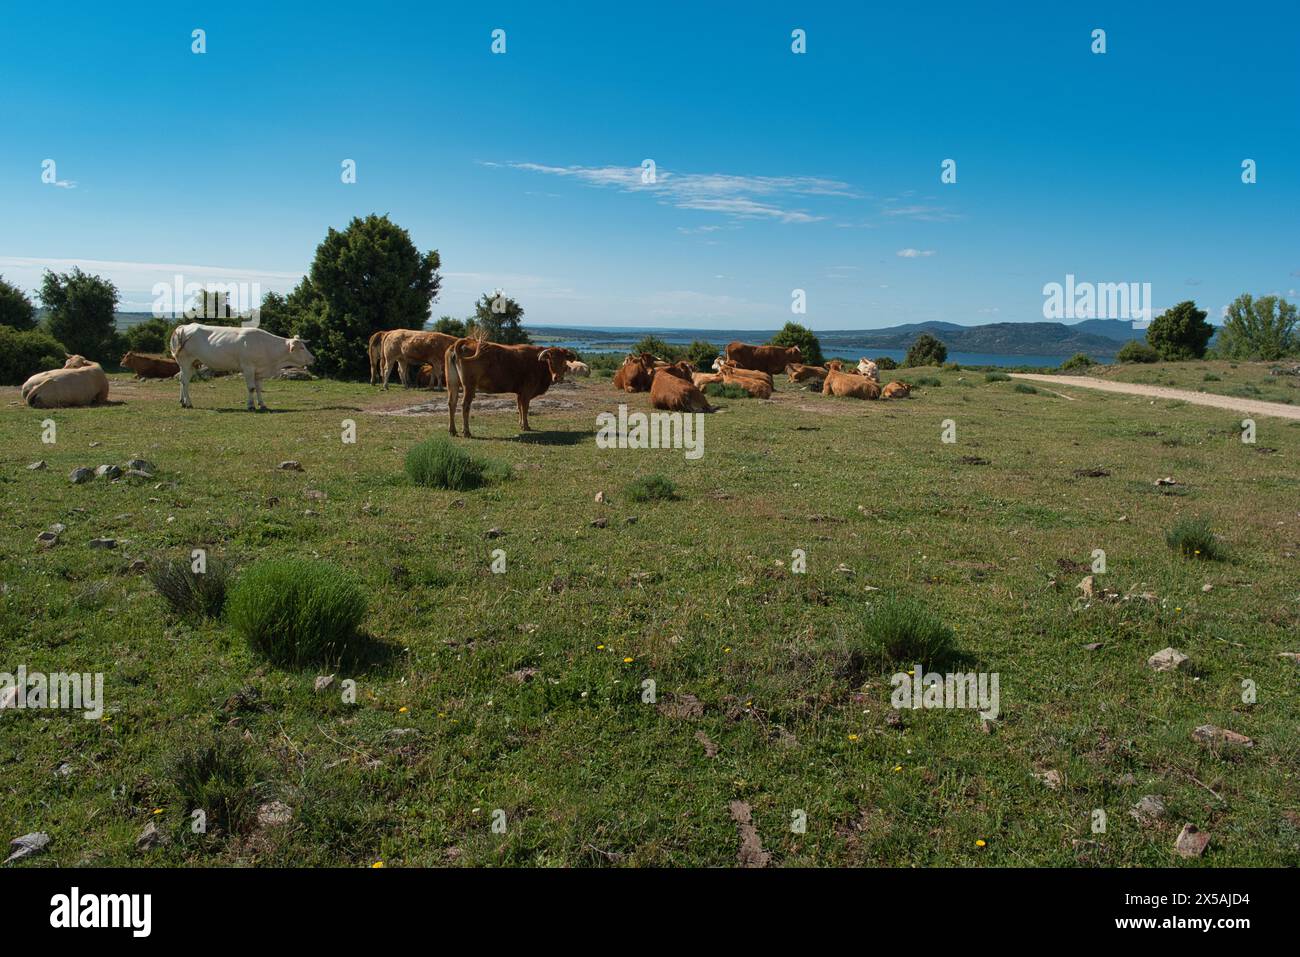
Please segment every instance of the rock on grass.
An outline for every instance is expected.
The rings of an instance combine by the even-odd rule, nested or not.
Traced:
[[[1188,656],[1174,648],[1168,647],[1152,655],[1147,662],[1148,667],[1159,672],[1165,672],[1179,670],[1184,670],[1190,660]]]

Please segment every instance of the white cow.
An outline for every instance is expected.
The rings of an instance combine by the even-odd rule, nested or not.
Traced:
[[[296,337],[286,339],[257,328],[214,326],[189,323],[177,327],[170,338],[170,349],[180,368],[182,407],[192,408],[189,392],[189,380],[200,364],[219,372],[242,372],[248,391],[247,410],[254,411],[254,395],[260,408],[266,410],[261,391],[263,379],[286,367],[304,367],[315,361],[304,339]]]
[[[100,365],[77,355],[70,355],[67,359],[63,368],[35,374],[23,383],[21,395],[29,406],[36,408],[53,408],[90,405],[107,402],[109,394],[109,382]]]
[[[579,377],[590,377],[590,367],[585,363],[580,361],[570,360],[566,362],[568,370],[568,374]]]
[[[879,376],[877,363],[865,357],[860,359],[858,366],[858,372],[867,378],[877,382],[879,381]]]

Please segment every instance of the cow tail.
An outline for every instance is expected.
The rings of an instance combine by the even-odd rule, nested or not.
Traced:
[[[459,341],[454,343],[447,349],[444,360],[445,386],[450,397],[459,391],[460,382],[463,377],[461,372],[459,348],[461,344]]]
[[[178,358],[178,354],[185,344],[186,338],[182,333],[182,326],[177,326],[173,331],[170,338],[169,346],[171,353],[174,358]]]

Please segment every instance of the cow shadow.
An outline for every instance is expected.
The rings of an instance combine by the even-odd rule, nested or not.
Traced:
[[[339,411],[360,413],[364,410],[358,406],[316,406],[308,408],[270,408],[255,410],[255,414],[263,415],[272,414],[297,414],[327,411]],[[238,414],[245,415],[249,413],[248,409],[243,407],[237,408],[224,407],[207,410],[222,414]]]
[[[555,430],[553,431],[541,431],[523,432],[505,440],[523,444],[553,446],[575,446],[595,435],[595,430]]]

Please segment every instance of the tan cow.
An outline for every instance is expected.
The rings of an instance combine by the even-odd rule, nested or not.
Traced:
[[[820,382],[824,379],[827,373],[827,369],[821,366],[792,363],[787,365],[785,371],[790,380],[794,382],[802,382],[812,380]]]
[[[107,402],[109,395],[109,382],[100,365],[78,355],[68,356],[64,368],[38,373],[27,380],[21,388],[21,394],[25,402],[33,408],[51,408],[84,406]]]
[[[852,373],[844,372],[837,368],[837,363],[833,362],[824,381],[822,391],[823,395],[831,395],[868,400],[874,400],[880,398],[881,390],[877,383],[856,372]]]
[[[650,392],[652,404],[655,408],[671,411],[695,413],[706,413],[715,411],[703,393],[695,387],[691,380],[682,376],[680,368],[676,366],[668,366],[656,370],[653,376]]]
[[[577,361],[568,361],[568,374],[577,377],[590,377],[590,368],[585,362]]]
[[[383,337],[381,345],[382,361],[382,388],[387,391],[389,378],[394,365],[398,365],[400,378],[403,386],[414,387],[414,378],[409,370],[412,366],[417,370],[426,363],[434,368],[432,387],[442,384],[445,353],[449,346],[457,341],[457,337],[442,333],[407,330],[392,330]]]
[[[881,394],[884,399],[909,398],[911,386],[905,383],[897,381],[892,381],[884,386]]]

